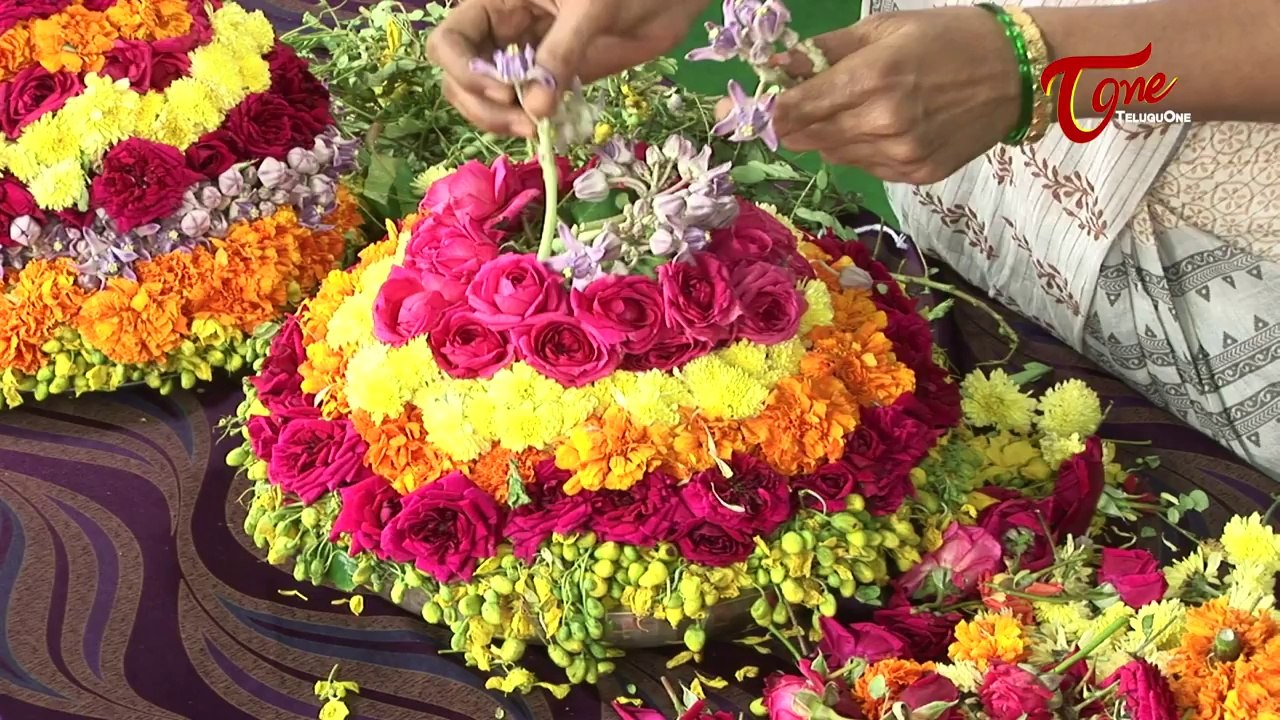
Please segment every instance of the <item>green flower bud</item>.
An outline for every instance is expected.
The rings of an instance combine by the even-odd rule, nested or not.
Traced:
[[[230,355],[226,358],[225,365],[226,370],[231,373],[237,373],[244,367],[244,361],[242,357],[238,355]]]
[[[501,606],[496,603],[484,602],[481,607],[481,616],[486,624],[497,627],[502,625],[502,613]]]
[[[842,581],[839,587],[840,596],[845,599],[851,598],[855,595],[857,588],[856,582],[852,579],[847,579]]]
[[[599,641],[604,637],[605,631],[605,626],[602,620],[594,618],[589,618],[585,624],[588,637],[592,640]],[[592,648],[600,647],[604,647],[599,645],[593,645]]]
[[[613,661],[603,660],[597,664],[597,670],[600,675],[609,675],[616,671],[616,665]]]
[[[194,388],[198,382],[195,373],[189,370],[184,370],[180,375],[180,383],[182,388],[189,390]]]
[[[505,662],[510,663],[514,663],[520,660],[526,651],[526,643],[516,638],[508,637],[503,642],[496,653],[499,658]]]
[[[606,611],[602,602],[596,598],[588,597],[584,604],[584,608],[589,617],[595,619],[601,619],[605,617]]]
[[[307,577],[308,567],[300,558],[295,564],[293,571],[293,578],[298,582],[304,581]]]
[[[571,544],[561,546],[561,556],[568,562],[574,562],[578,559],[579,553],[578,546]]]
[[[305,507],[299,516],[303,526],[309,529],[315,528],[320,523],[320,516],[318,511],[313,507]]]
[[[259,461],[249,465],[246,468],[246,475],[251,481],[258,482],[266,480],[268,468],[267,463]]]
[[[569,653],[561,646],[554,644],[549,644],[546,649],[548,656],[557,667],[562,668],[568,668],[573,661]]]
[[[705,647],[707,638],[705,630],[700,625],[691,625],[685,630],[683,638],[685,646],[691,651],[696,653],[702,651]]]
[[[763,698],[757,698],[752,701],[749,707],[751,714],[757,717],[767,717],[768,711],[765,706]]]
[[[498,596],[506,596],[514,592],[514,583],[506,577],[501,575],[496,575],[489,578],[490,586]]]
[[[54,377],[53,367],[47,365],[38,369],[36,376],[37,380],[44,382],[51,381]]]
[[[770,584],[779,585],[787,580],[787,575],[786,570],[787,569],[777,566],[770,569]]]
[[[804,600],[805,594],[803,586],[794,579],[788,578],[781,585],[781,590],[783,597],[788,603],[795,604],[799,604]]]
[[[422,617],[427,623],[435,625],[439,624],[443,618],[443,611],[439,604],[429,601],[423,605],[422,612]]]
[[[63,347],[62,343],[55,339],[51,339],[41,345],[40,350],[45,353],[51,355],[56,354],[62,351]]]
[[[665,583],[668,579],[669,575],[665,564],[658,560],[653,560],[649,564],[643,574],[638,578],[637,583],[641,588],[655,588]]]
[[[479,615],[482,611],[484,603],[482,598],[477,595],[469,595],[462,599],[459,605],[459,609],[465,617],[469,618]]]
[[[803,538],[800,534],[793,531],[789,531],[783,535],[780,542],[783,552],[789,555],[797,555],[804,551],[805,547],[805,543]]]
[[[175,387],[172,378],[165,378],[159,388],[159,393],[163,396],[171,395]]]
[[[773,625],[778,626],[783,626],[789,621],[790,617],[786,603],[782,602],[778,602],[773,608],[771,620]]]
[[[601,558],[592,565],[592,571],[594,575],[603,578],[612,578],[616,571],[615,563],[612,560]]]
[[[49,397],[50,393],[50,384],[41,380],[37,385],[33,392],[34,399],[38,402],[43,401]]]
[[[618,543],[610,541],[598,545],[594,550],[594,556],[600,560],[605,560],[613,562],[619,560],[622,555],[622,550]]]
[[[865,510],[866,506],[865,498],[858,494],[851,494],[846,497],[845,503],[847,509],[853,512],[861,512]]]
[[[578,657],[573,659],[566,671],[567,678],[571,684],[580,684],[585,680],[587,669],[585,658]]]
[[[401,580],[396,580],[392,585],[389,595],[390,599],[393,604],[399,605],[403,602],[406,589],[405,583]]]
[[[830,548],[826,546],[818,546],[815,552],[815,556],[820,566],[826,568],[830,567],[835,563],[836,557],[834,551]]]
[[[48,387],[49,393],[53,395],[59,395],[67,393],[71,388],[71,382],[65,377],[56,377],[49,383]]]
[[[754,621],[759,625],[763,627],[767,627],[771,625],[771,618],[773,610],[766,597],[762,596],[754,602],[750,609],[750,613]]]
[[[819,613],[826,617],[834,617],[837,611],[837,601],[835,597],[829,593],[823,595],[823,597],[819,604],[818,609]]]
[[[873,583],[876,579],[877,575],[874,569],[869,564],[859,561],[853,564],[852,570],[854,577],[859,583],[866,584]]]
[[[480,593],[485,603],[499,603],[499,594],[491,588],[489,588]]]
[[[222,367],[226,362],[227,358],[226,354],[219,350],[215,349],[208,351],[206,359],[209,364],[214,367]]]
[[[373,565],[370,563],[360,563],[352,575],[352,582],[358,585],[362,585],[369,580],[373,573]]]

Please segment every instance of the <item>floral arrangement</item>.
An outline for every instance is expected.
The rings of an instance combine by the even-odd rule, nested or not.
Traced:
[[[1280,709],[1280,690],[1273,681],[1280,655],[1280,618],[1275,609],[1275,575],[1280,569],[1280,536],[1259,515],[1232,518],[1219,538],[1201,542],[1192,553],[1163,568],[1147,550],[1101,546],[1069,535],[1053,546],[1053,559],[1035,569],[1001,552],[999,541],[981,526],[959,527],[930,559],[955,578],[949,598],[924,602],[904,584],[895,609],[877,611],[869,621],[849,624],[823,619],[823,637],[814,657],[800,660],[800,674],[771,676],[755,709],[774,720],[918,718],[936,719],[1047,720],[1064,717],[1151,720],[1270,717]],[[621,707],[623,718],[662,718],[657,712]]]
[[[215,366],[234,372],[261,357],[270,325],[344,260],[349,233],[361,220],[339,181],[352,167],[356,147],[337,132],[327,91],[296,54],[276,41],[268,19],[232,3],[198,0],[32,0],[0,10],[0,269],[4,276],[0,312],[0,406],[20,404],[28,392],[40,400],[52,394],[112,389],[128,382],[145,382],[164,391],[209,379]]]

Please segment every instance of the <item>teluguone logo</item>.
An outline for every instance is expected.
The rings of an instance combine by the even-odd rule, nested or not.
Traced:
[[[1131,109],[1134,103],[1153,105],[1166,98],[1178,80],[1159,72],[1126,80],[1105,76],[1091,91],[1090,102],[1094,111],[1101,114],[1103,122],[1093,129],[1084,129],[1080,124],[1074,108],[1083,75],[1088,71],[1103,70],[1127,71],[1142,68],[1149,61],[1153,47],[1149,43],[1143,50],[1129,55],[1101,56],[1076,56],[1061,58],[1049,64],[1042,75],[1040,83],[1046,94],[1053,96],[1054,80],[1061,76],[1057,101],[1058,122],[1066,136],[1074,142],[1085,143],[1097,137],[1117,115],[1119,105],[1124,104],[1130,110],[1120,111],[1122,121],[1137,118],[1137,122],[1186,122],[1190,118],[1184,113],[1160,112],[1136,112]]]

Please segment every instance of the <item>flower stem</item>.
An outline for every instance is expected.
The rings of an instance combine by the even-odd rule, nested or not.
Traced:
[[[804,657],[797,648],[785,635],[771,624],[768,629],[769,633],[773,635],[777,640],[786,647],[786,648],[797,661],[802,660]]]
[[[544,262],[551,258],[552,244],[558,232],[558,207],[559,177],[554,148],[554,130],[549,120],[543,119],[538,121],[537,129],[538,145],[538,160],[542,170],[545,194],[545,206],[542,232],[537,255],[539,261]]]
[[[901,283],[910,284],[948,294],[967,303],[984,312],[993,318],[998,328],[999,334],[1009,342],[1009,349],[1006,355],[999,360],[979,363],[979,365],[1005,364],[1015,353],[1019,344],[1018,335],[1003,317],[986,303],[978,298],[951,285],[916,276],[896,273],[891,273],[892,278]]]
[[[1126,617],[1121,617],[1114,620],[1086,645],[1054,668],[1052,672],[1056,674],[1063,673],[1078,662],[1084,659],[1112,636],[1129,624],[1130,619]]]

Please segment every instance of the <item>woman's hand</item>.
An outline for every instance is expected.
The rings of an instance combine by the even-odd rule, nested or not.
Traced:
[[[567,88],[576,77],[587,83],[657,58],[677,46],[710,0],[465,0],[428,36],[428,56],[445,71],[444,90],[446,96],[470,122],[487,131],[523,136],[533,135],[534,127],[528,116],[545,117],[554,113],[559,97],[553,89],[532,83],[524,95],[524,108],[517,104],[513,88],[471,71],[470,61],[474,58],[490,59],[494,50],[512,44],[533,44],[537,49],[537,64],[551,73],[560,88]]]
[[[996,18],[982,8],[942,8],[871,16],[847,28],[814,38],[832,67],[783,92],[776,105],[775,129],[784,147],[797,151],[817,151],[829,162],[860,167],[884,180],[920,184],[941,181],[995,145],[1015,128],[1021,106],[1023,88],[1012,47]],[[777,59],[792,77],[809,77],[813,67],[798,53]]]

